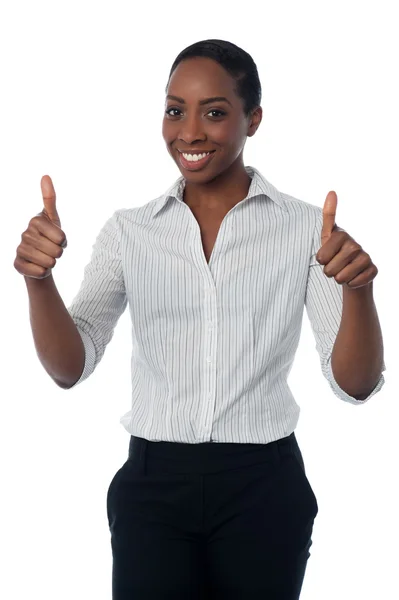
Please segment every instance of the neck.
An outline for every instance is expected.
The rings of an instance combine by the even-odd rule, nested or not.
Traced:
[[[213,180],[204,184],[197,184],[186,181],[183,197],[185,203],[191,208],[214,210],[229,210],[236,204],[242,200],[247,196],[251,182],[251,178],[246,171],[244,165],[243,164],[235,166],[233,165],[227,170]]]

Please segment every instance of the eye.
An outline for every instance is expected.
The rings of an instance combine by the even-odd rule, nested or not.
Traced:
[[[214,109],[210,111],[209,110],[208,114],[213,113],[220,113],[216,115],[216,118],[223,116],[224,116],[227,114],[223,111],[218,109]]]
[[[181,113],[180,109],[171,107],[172,108],[168,108],[165,112],[168,116],[174,117],[175,116],[180,116],[178,115],[170,114],[170,111],[176,111],[180,113]]]

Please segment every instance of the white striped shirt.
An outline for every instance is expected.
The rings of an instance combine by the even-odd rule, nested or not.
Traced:
[[[98,234],[80,289],[68,309],[81,335],[85,348],[85,366],[77,385],[93,373],[113,335],[116,323],[128,304],[132,323],[132,348],[131,363],[132,407],[119,421],[129,433],[149,440],[194,443],[210,442],[267,443],[289,435],[296,428],[300,410],[287,383],[300,337],[304,306],[307,310],[320,359],[322,372],[337,398],[355,404],[363,404],[383,387],[384,376],[364,401],[357,400],[340,388],[333,376],[330,358],[341,320],[343,300],[342,286],[325,275],[315,256],[321,246],[322,208],[280,192],[253,167],[245,167],[252,180],[247,197],[233,207],[223,218],[208,266],[203,249],[199,225],[191,210],[183,200],[184,178],[180,177],[164,195],[139,207],[116,210]]]

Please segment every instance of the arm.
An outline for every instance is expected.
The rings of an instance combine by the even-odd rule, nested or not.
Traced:
[[[127,305],[120,252],[120,233],[116,211],[107,221],[98,235],[94,245],[90,262],[85,268],[83,282],[71,305],[67,309],[57,290],[52,275],[42,280],[25,277],[29,296],[31,325],[36,349],[42,365],[58,386],[64,389],[70,389],[87,379],[99,363],[112,336],[117,322]]]
[[[322,209],[319,207],[313,236],[305,301],[305,305],[316,342],[316,348],[319,354],[322,372],[335,395],[345,401],[356,405],[363,404],[379,391],[385,382],[382,372],[386,369],[383,361],[380,376],[373,389],[369,389],[378,373],[377,364],[369,364],[367,369],[364,361],[360,354],[366,359],[374,353],[379,356],[382,349],[378,342],[376,347],[366,352],[363,347],[364,339],[378,339],[378,328],[374,320],[369,321],[363,332],[364,322],[373,310],[370,302],[358,312],[361,297],[365,293],[354,295],[363,289],[348,290],[344,300],[344,286],[337,283],[333,277],[327,278],[323,271],[323,266],[316,259],[320,244],[323,219]],[[332,354],[335,347],[334,364],[335,372],[332,367]],[[370,330],[375,332],[370,338]],[[367,371],[367,381],[363,377]],[[359,378],[357,374],[359,368]]]
[[[373,295],[373,281],[369,285],[356,289],[351,289],[346,286],[343,287],[343,311],[339,330],[332,353],[331,364],[336,382],[350,395],[360,400],[366,399],[377,385],[383,370],[383,341],[381,329]]]

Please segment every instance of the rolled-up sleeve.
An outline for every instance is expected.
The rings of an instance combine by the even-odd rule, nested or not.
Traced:
[[[331,364],[332,350],[340,327],[343,305],[343,290],[341,285],[337,283],[333,277],[326,277],[323,271],[325,267],[317,262],[316,255],[321,246],[321,234],[323,218],[322,208],[317,207],[316,222],[313,235],[305,301],[306,310],[316,342],[316,349],[319,354],[322,372],[335,395],[342,400],[357,405],[365,403],[382,388],[385,382],[382,373],[378,382],[367,398],[360,400],[349,395],[339,386],[334,377]],[[384,361],[382,371],[386,370]]]
[[[84,270],[84,276],[79,291],[67,309],[75,323],[83,341],[85,352],[85,362],[83,371],[79,379],[72,387],[77,386],[90,376],[93,372],[103,356],[107,345],[113,337],[115,327],[127,304],[121,254],[121,232],[118,219],[119,211],[115,211],[102,228],[93,244],[91,258]]]

